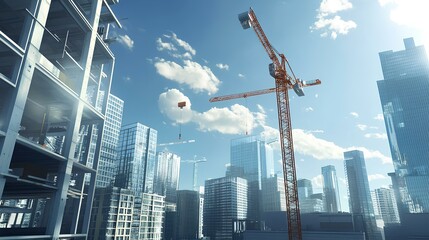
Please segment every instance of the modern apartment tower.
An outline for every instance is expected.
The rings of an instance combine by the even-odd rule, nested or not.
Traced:
[[[153,193],[153,183],[155,167],[157,138],[157,131],[140,123],[135,123],[122,126],[119,138],[117,167],[118,171],[116,177],[115,186],[122,188],[131,189],[138,196],[142,193]]]
[[[248,188],[249,192],[248,197],[248,214],[247,216],[249,220],[259,220],[261,211],[262,203],[260,198],[262,187],[262,179],[272,176],[274,171],[272,151],[266,147],[264,141],[260,140],[258,136],[248,136],[231,140],[230,154],[231,172],[237,173],[239,169],[243,171],[242,177],[248,181]]]
[[[399,215],[397,207],[393,189],[389,188],[379,188],[374,190],[372,194],[373,194],[375,202],[373,202],[375,208],[376,207],[378,208],[373,210],[379,214],[380,214],[382,218],[385,225],[393,223],[399,223]]]
[[[115,59],[107,44],[109,24],[113,23],[121,27],[109,5],[119,2],[115,0],[104,1],[100,0],[80,1],[0,0],[0,156],[0,235],[10,239],[36,239],[87,238],[89,224],[104,125],[104,116],[106,112],[107,99],[110,89]]]
[[[154,192],[165,197],[165,202],[176,204],[177,199],[177,195],[176,191],[178,190],[179,182],[180,166],[180,162],[181,158],[177,155],[173,153],[167,151],[157,152],[156,159],[155,167],[154,184]]]
[[[204,236],[214,240],[223,239],[232,239],[233,231],[233,222],[237,220],[243,220],[247,219],[248,201],[247,197],[248,189],[247,180],[239,177],[223,177],[221,178],[213,179],[205,181],[204,205],[203,234]]]
[[[326,212],[335,213],[342,210],[341,209],[340,198],[337,178],[336,171],[335,167],[333,165],[329,165],[321,168],[321,170],[323,178],[323,191],[325,198],[325,210]]]
[[[418,213],[422,212],[429,213],[429,143],[429,94],[429,63],[424,46],[415,46],[413,38],[404,39],[405,50],[380,52],[379,54],[384,80],[377,81],[384,118],[387,133],[395,172],[390,174],[395,192],[398,208],[400,215],[408,213]]]
[[[358,150],[351,150],[353,151],[344,152],[344,163],[346,176],[348,185],[349,199],[349,205],[350,211],[353,215],[354,223],[364,231],[366,239],[373,240],[381,240],[381,233],[378,231],[374,214],[373,204],[372,202],[369,185],[364,156],[363,152]]]
[[[131,190],[114,187],[107,187],[103,188],[96,188],[91,217],[91,222],[88,237],[88,239],[130,239],[133,217],[135,198],[134,194]]]

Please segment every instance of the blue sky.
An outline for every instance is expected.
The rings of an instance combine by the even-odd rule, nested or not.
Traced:
[[[299,98],[290,91],[290,99],[298,178],[311,178],[316,192],[321,190],[321,167],[330,164],[336,166],[343,206],[347,204],[347,199],[342,152],[354,148],[364,150],[371,189],[390,184],[387,174],[393,170],[378,94],[376,81],[383,78],[378,56],[381,51],[403,49],[402,38],[414,37],[417,45],[429,45],[429,32],[424,26],[429,20],[424,11],[429,8],[429,3],[423,0],[309,0],[231,1],[227,0],[205,1],[186,0],[176,1],[122,0],[113,9],[123,25],[123,29],[113,28],[111,34],[119,40],[111,46],[116,58],[114,78],[111,92],[125,101],[123,123],[139,122],[158,130],[158,143],[177,142],[180,125],[182,129],[182,140],[195,139],[196,143],[168,146],[169,150],[186,159],[206,157],[208,161],[200,165],[198,183],[203,186],[205,179],[223,177],[229,158],[229,140],[244,136],[246,132],[271,138],[276,137],[278,124],[275,98],[274,94],[209,104],[209,97],[274,87],[274,81],[268,73],[269,59],[252,29],[243,31],[236,16],[252,7],[272,45],[287,56],[297,77],[306,80],[320,78],[323,84],[305,89],[306,96]],[[184,163],[181,167],[180,189],[192,189],[192,165]],[[278,145],[273,144],[276,170],[280,170]],[[187,106],[181,110],[177,106],[178,101],[187,101]]]

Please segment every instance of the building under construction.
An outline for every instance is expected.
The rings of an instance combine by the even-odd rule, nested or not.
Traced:
[[[115,58],[107,44],[113,40],[108,37],[110,23],[120,25],[110,7],[119,0],[0,0],[0,239],[85,239],[87,235],[96,177],[99,156],[106,108],[107,96],[109,95]]]

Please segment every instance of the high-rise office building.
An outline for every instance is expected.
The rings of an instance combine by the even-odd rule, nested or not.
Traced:
[[[405,50],[393,52],[392,50],[379,53],[381,65],[383,72],[384,80],[377,81],[384,118],[387,133],[395,172],[390,174],[398,204],[398,208],[400,215],[410,213],[429,212],[429,144],[429,123],[429,70],[429,64],[424,46],[415,46],[413,38],[404,39]]]
[[[23,239],[42,238],[57,239],[66,238],[86,238],[88,231],[103,130],[103,123],[112,77],[115,58],[106,43],[108,29],[111,22],[121,27],[109,5],[119,2],[96,0],[86,2],[78,1],[0,0],[0,47],[1,51],[0,72],[0,210],[1,228],[0,235],[10,239],[25,238]],[[94,141],[84,141],[85,137]]]
[[[156,158],[155,168],[154,183],[154,192],[158,194],[166,197],[165,201],[169,203],[176,203],[177,199],[177,195],[176,190],[177,192],[179,182],[180,166],[180,160],[181,158],[177,155],[170,152],[164,151],[162,152],[158,152]]]
[[[271,148],[266,148],[265,141],[260,140],[258,136],[248,136],[231,140],[230,155],[230,160],[231,168],[230,166],[231,173],[238,173],[242,170],[243,176],[248,182],[248,215],[249,220],[259,220],[261,211],[261,198],[260,200],[262,184],[262,179],[269,177],[274,174],[273,159]]]
[[[346,176],[348,185],[349,199],[349,205],[350,211],[353,215],[354,221],[356,225],[361,226],[361,228],[365,233],[366,239],[373,240],[377,240],[381,239],[381,234],[377,228],[370,191],[364,156],[362,151],[356,150],[344,152],[344,163]]]
[[[399,223],[399,215],[397,207],[393,189],[391,188],[379,188],[372,191],[375,214],[377,215],[377,213],[382,217],[384,224],[397,223]]]
[[[262,199],[261,197],[262,205],[262,212],[282,211],[286,211],[286,207],[285,190],[283,178],[276,175],[272,177],[262,179]]]
[[[313,189],[311,180],[307,179],[298,179],[297,183],[298,191],[298,196],[299,200],[309,198],[313,193]]]
[[[321,193],[314,194],[311,180],[307,179],[300,179],[297,181],[298,191],[298,196],[300,207],[300,212],[303,213],[324,212],[324,195],[325,194]]]
[[[223,177],[221,178],[213,179],[205,181],[204,204],[204,219],[203,232],[204,236],[214,240],[219,239],[232,239],[233,229],[233,220],[243,220],[247,219],[248,199],[247,200],[248,189],[247,180],[239,177]]]
[[[96,187],[106,187],[113,184],[115,180],[116,170],[116,159],[117,155],[116,153],[118,142],[122,121],[122,117],[124,102],[119,98],[109,93],[103,131],[103,138],[101,144],[100,157],[98,163],[98,168],[96,180]]]
[[[187,190],[181,190],[177,192],[177,211],[176,230],[175,239],[199,239],[199,205],[200,201],[199,196],[199,192],[195,191]]]
[[[153,193],[153,183],[155,167],[157,138],[157,131],[140,123],[127,124],[129,125],[122,126],[119,138],[118,149],[117,167],[118,171],[115,182],[115,186],[122,188],[131,189],[138,196],[142,193]]]
[[[274,165],[273,160],[272,151],[265,146],[265,142],[261,140],[256,136],[247,136],[240,138],[231,140],[230,156],[230,160],[231,166],[239,167],[243,168],[244,178],[250,182],[254,181],[258,181],[260,187],[262,182],[262,178],[267,178],[274,174]]]
[[[337,178],[336,171],[335,167],[333,165],[329,165],[321,168],[321,170],[323,178],[323,191],[325,198],[325,211],[328,212],[335,213],[342,210],[341,209],[340,198]]]

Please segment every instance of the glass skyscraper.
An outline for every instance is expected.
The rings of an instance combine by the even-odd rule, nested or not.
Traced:
[[[265,148],[265,141],[260,140],[257,136],[247,136],[242,138],[234,139],[231,141],[230,156],[231,166],[242,167],[244,171],[244,177],[250,182],[254,181],[258,181],[260,188],[262,178],[270,177],[274,172],[274,165],[273,161],[272,152]]]
[[[154,181],[154,193],[165,196],[165,201],[169,203],[177,203],[177,196],[176,192],[178,188],[179,180],[180,166],[180,162],[181,158],[175,154],[166,151],[162,151],[157,153],[156,160],[155,172]]]
[[[155,166],[155,162],[157,138],[157,131],[142,124],[137,123],[122,126],[119,138],[117,166],[118,172],[116,177],[115,186],[133,190],[137,197],[142,193],[153,193],[153,183]]]
[[[97,174],[96,181],[96,187],[106,187],[114,183],[116,172],[115,162],[116,158],[116,152],[120,130],[121,129],[123,108],[124,104],[123,100],[111,94],[109,94],[107,105],[105,118],[103,132],[103,138],[101,143],[100,158],[98,162]]]
[[[405,50],[395,52],[391,50],[379,53],[384,79],[377,82],[381,101],[386,129],[388,136],[395,172],[390,174],[398,205],[399,214],[410,213],[429,212],[429,114],[429,63],[424,46],[415,46],[413,38],[404,39]]]
[[[342,210],[341,209],[340,198],[337,178],[336,171],[335,167],[333,165],[329,165],[321,168],[321,170],[323,178],[323,190],[325,197],[325,211],[328,212],[335,213]]]
[[[365,161],[363,152],[358,150],[354,150],[352,151],[344,152],[344,163],[349,193],[349,205],[350,211],[353,215],[354,222],[358,228],[365,232],[366,239],[371,240],[381,240],[381,235],[377,228],[376,223],[373,205],[371,197]]]
[[[237,173],[238,169],[243,171],[241,177],[245,178],[248,182],[248,220],[259,220],[262,209],[261,196],[262,180],[269,177],[274,174],[274,168],[272,152],[271,148],[266,148],[265,141],[260,140],[258,136],[247,136],[242,138],[234,139],[231,142],[230,155],[231,171]]]

